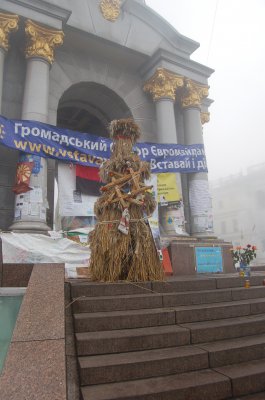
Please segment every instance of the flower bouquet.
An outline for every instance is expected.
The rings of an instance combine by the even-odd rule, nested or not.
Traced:
[[[250,274],[250,270],[249,265],[250,263],[256,256],[257,247],[249,244],[245,247],[238,246],[234,249],[231,249],[233,260],[235,266],[238,262],[240,265],[240,276],[249,276]]]

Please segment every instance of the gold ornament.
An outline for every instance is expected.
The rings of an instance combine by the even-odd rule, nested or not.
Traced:
[[[9,37],[10,32],[14,32],[18,30],[18,23],[19,19],[18,15],[0,13],[0,48],[2,48],[7,51],[9,47],[8,39]]]
[[[209,93],[209,87],[207,86],[201,85],[189,79],[185,79],[185,89],[181,97],[181,103],[183,108],[194,107],[198,107],[200,108],[203,98],[207,97]]]
[[[210,113],[208,112],[202,112],[201,115],[201,121],[202,125],[209,122],[210,120]]]
[[[156,101],[162,98],[169,98],[175,101],[176,97],[176,91],[178,87],[183,87],[184,83],[184,78],[175,74],[170,72],[163,68],[158,68],[155,73],[145,84],[143,88],[145,92],[149,92],[153,97],[153,101]]]
[[[100,9],[104,18],[109,21],[114,22],[117,20],[120,14],[120,0],[102,0],[100,3]]]
[[[48,29],[38,25],[30,20],[27,20],[25,30],[28,40],[27,46],[25,52],[26,58],[37,57],[43,58],[51,64],[53,63],[54,59],[54,49],[55,47],[63,44],[64,33],[61,31]]]

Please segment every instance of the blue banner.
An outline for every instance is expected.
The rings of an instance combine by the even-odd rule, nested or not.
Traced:
[[[97,136],[87,133],[81,133],[34,121],[18,120],[10,120],[0,116],[0,144],[23,152],[43,157],[54,158],[63,161],[71,162],[83,165],[99,167],[105,160],[110,158],[112,141],[109,139]],[[174,172],[185,173],[208,172],[204,148],[202,144],[186,145],[147,143],[138,143],[135,149],[142,160],[150,162],[152,173]]]

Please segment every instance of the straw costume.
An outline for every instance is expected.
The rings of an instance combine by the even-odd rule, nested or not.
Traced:
[[[156,207],[156,203],[151,193],[147,191],[153,187],[144,185],[144,180],[150,178],[150,163],[142,162],[137,154],[133,152],[133,147],[140,135],[139,127],[130,119],[113,120],[110,126],[110,135],[113,140],[112,157],[102,165],[100,172],[101,179],[106,185],[101,188],[102,193],[95,205],[95,212],[98,222],[90,237],[91,258],[90,269],[93,280],[99,281],[112,282],[120,280],[139,281],[162,280],[164,275],[148,221],[144,217],[152,214]]]

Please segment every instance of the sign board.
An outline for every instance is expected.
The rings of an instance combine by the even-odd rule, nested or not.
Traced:
[[[198,273],[214,273],[223,272],[223,264],[222,251],[221,247],[196,247],[195,249],[196,261],[196,269]]]

